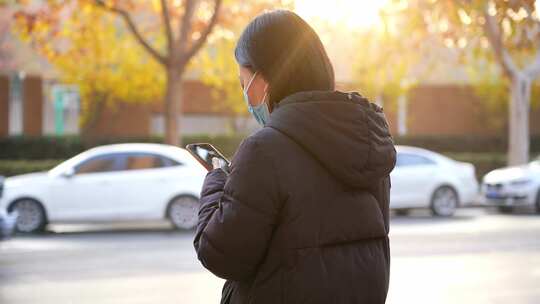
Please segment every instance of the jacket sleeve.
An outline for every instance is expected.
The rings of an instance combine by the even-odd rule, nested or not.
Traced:
[[[199,220],[194,243],[198,258],[205,267],[219,277],[229,280],[241,280],[249,278],[255,274],[260,263],[264,257],[273,233],[276,224],[279,208],[279,196],[278,181],[272,161],[258,146],[257,142],[252,138],[248,138],[241,145],[232,162],[231,171],[228,176],[220,169],[210,171],[205,180],[201,194],[201,203],[199,211]]]

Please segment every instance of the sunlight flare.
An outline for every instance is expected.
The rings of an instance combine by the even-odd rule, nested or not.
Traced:
[[[369,27],[377,24],[380,19],[379,14],[380,10],[388,1],[358,0],[336,0],[332,1],[322,0],[295,0],[295,9],[298,14],[309,21],[324,22],[334,25],[343,25],[352,29]]]

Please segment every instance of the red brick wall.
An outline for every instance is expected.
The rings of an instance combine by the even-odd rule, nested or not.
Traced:
[[[469,134],[492,135],[500,133],[502,126],[493,123],[502,119],[490,113],[481,99],[476,96],[472,88],[463,86],[421,86],[412,90],[409,95],[408,120],[408,130],[410,135],[456,135]]]
[[[485,102],[479,98],[471,87],[452,85],[431,86],[420,86],[411,90],[408,99],[408,117],[407,126],[409,135],[461,135],[465,134],[488,135],[506,135],[507,129],[507,107],[496,109],[488,108]],[[162,101],[157,101],[147,105],[139,105],[123,103],[118,103],[115,107],[106,109],[96,125],[91,131],[90,135],[103,136],[144,136],[150,134],[150,121],[152,113],[162,113]],[[29,76],[24,79],[23,106],[23,133],[29,135],[41,135],[43,119],[43,93],[41,80],[34,76]],[[199,81],[187,80],[184,85],[184,114],[224,114],[226,109],[212,90]],[[7,77],[0,77],[0,136],[8,135],[9,95],[9,81]],[[396,106],[385,106],[385,112],[393,134],[397,135],[397,115]],[[540,106],[531,111],[531,134],[540,134]]]
[[[113,106],[105,109],[93,126],[91,130],[84,132],[84,136],[107,137],[119,137],[142,136],[150,135],[150,120],[151,114],[150,107],[146,105],[123,103],[118,103]]]
[[[42,79],[37,76],[26,76],[23,81],[23,135],[38,136],[42,135],[43,115],[43,94]]]
[[[5,137],[9,135],[9,80],[8,76],[1,75],[0,78],[0,137]]]
[[[183,86],[183,107],[178,109],[181,114],[183,108],[183,113],[192,114],[223,114],[229,112],[227,105],[220,102],[219,95],[216,95],[217,91],[199,81],[193,80],[185,80]],[[163,101],[157,100],[151,106],[151,111],[155,113],[159,113],[163,112]]]
[[[106,108],[102,116],[91,130],[84,134],[90,136],[102,137],[107,136],[115,137],[128,136],[145,136],[150,135],[150,121],[153,113],[163,113],[163,103],[161,99],[148,104],[139,104],[117,103],[115,107]],[[227,113],[227,109],[223,105],[219,103],[219,98],[215,95],[213,90],[199,81],[185,80],[183,87],[183,112],[187,114],[222,114]]]
[[[496,107],[490,107],[476,95],[473,88],[465,86],[449,85],[432,86],[421,86],[411,90],[409,96],[408,119],[407,123],[409,135],[461,135],[465,134],[484,135],[507,135],[508,115],[507,104]],[[540,107],[532,109],[530,118],[531,124],[531,134],[540,134]]]
[[[466,134],[483,135],[501,135],[506,136],[507,128],[507,110],[505,104],[502,109],[494,109],[487,107],[485,102],[476,95],[473,88],[465,86],[449,85],[431,86],[420,86],[410,91],[408,99],[408,116],[407,126],[409,135],[462,135]],[[107,121],[95,131],[104,135],[113,134],[119,136],[124,135],[135,135],[139,132],[149,132],[148,127],[151,113],[162,113],[162,102],[158,101],[148,106],[137,106],[125,105],[122,114],[116,114],[116,124],[124,127],[115,129],[109,114],[102,120]],[[197,81],[187,81],[184,85],[184,109],[186,114],[223,114],[223,108],[210,88]],[[386,105],[385,114],[388,120],[392,134],[397,135],[397,105]],[[540,107],[531,113],[531,134],[540,134]],[[144,135],[149,133],[139,133],[138,135]]]

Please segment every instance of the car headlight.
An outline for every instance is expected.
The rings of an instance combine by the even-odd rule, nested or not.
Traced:
[[[520,187],[530,185],[528,184],[532,183],[532,180],[528,179],[522,179],[524,180],[520,180],[512,181],[509,185],[516,186]]]

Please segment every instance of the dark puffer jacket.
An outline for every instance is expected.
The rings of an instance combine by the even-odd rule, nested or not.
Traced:
[[[388,233],[389,175],[395,164],[395,148],[382,110],[357,94],[334,92],[301,92],[288,97],[275,109],[267,126],[245,140],[236,152],[229,177],[220,169],[209,172],[202,190],[198,227],[194,243],[199,259],[205,267],[218,276],[227,280],[224,287],[223,298],[231,303],[279,304],[318,303],[376,304],[385,302],[388,288],[390,260]]]

